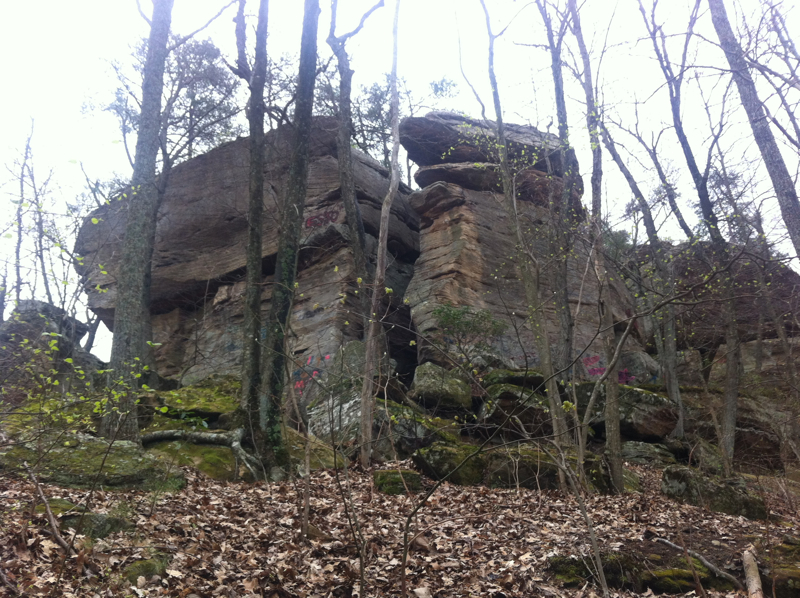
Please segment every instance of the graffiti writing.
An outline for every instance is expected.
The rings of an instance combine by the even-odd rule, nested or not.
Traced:
[[[313,380],[319,377],[327,363],[331,358],[330,354],[323,356],[316,356],[312,355],[308,357],[303,367],[296,370],[291,374],[294,381],[294,388],[301,397],[307,385],[311,384]]]
[[[339,210],[335,208],[316,215],[308,217],[305,222],[305,228],[319,227],[329,223],[333,223],[337,221],[339,217]]]
[[[601,376],[606,372],[606,367],[602,365],[601,358],[598,354],[593,356],[588,356],[582,359],[583,364],[586,366],[588,375],[590,376],[597,377]],[[621,384],[630,384],[636,377],[626,368],[618,371],[618,382]]]

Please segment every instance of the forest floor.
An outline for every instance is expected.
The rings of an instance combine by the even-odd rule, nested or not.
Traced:
[[[87,597],[126,596],[176,596],[184,598],[263,596],[312,598],[357,596],[359,592],[359,558],[352,530],[355,523],[366,541],[366,596],[400,596],[404,521],[420,496],[388,496],[374,490],[371,475],[355,470],[314,472],[310,484],[311,541],[300,537],[305,481],[277,483],[226,483],[212,480],[187,469],[188,486],[176,493],[83,491],[42,484],[47,499],[62,498],[77,504],[87,501],[92,512],[125,516],[135,524],[134,529],[94,541],[64,529],[61,536],[76,549],[67,559],[50,530],[45,516],[29,514],[36,491],[33,482],[17,477],[0,477],[0,595]],[[414,518],[411,548],[406,568],[409,597],[489,596],[494,598],[531,596],[592,598],[603,594],[592,578],[574,588],[561,588],[547,568],[548,559],[558,555],[591,560],[588,530],[575,498],[555,491],[501,490],[444,484]],[[779,543],[787,530],[797,532],[798,512],[786,495],[765,491],[765,499],[774,516],[767,522],[750,521],[672,502],[659,493],[660,471],[634,466],[642,481],[642,491],[621,496],[587,496],[586,502],[602,551],[654,555],[677,552],[651,539],[654,534],[703,554],[708,560],[742,580],[741,554],[750,542]],[[123,572],[133,562],[154,557],[162,562],[160,573],[127,580]],[[652,595],[614,589],[615,596]],[[708,596],[732,596],[741,594],[709,591]]]

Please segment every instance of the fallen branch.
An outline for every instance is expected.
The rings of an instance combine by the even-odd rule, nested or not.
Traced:
[[[764,598],[758,567],[756,559],[754,546],[750,545],[743,551],[743,563],[748,594],[749,598]]]
[[[654,540],[680,551],[685,551],[691,556],[695,558],[699,561],[716,576],[727,580],[734,584],[737,589],[743,590],[745,589],[741,582],[733,576],[723,571],[709,561],[701,554],[693,550],[685,548],[675,544],[664,538],[656,537]]]
[[[19,596],[20,593],[16,586],[8,579],[2,567],[0,567],[0,579],[3,583],[9,590],[12,596]]]
[[[255,479],[259,479],[258,471],[260,464],[256,458],[246,452],[241,445],[245,433],[243,427],[232,431],[222,433],[176,430],[161,430],[142,435],[141,439],[142,445],[156,442],[180,440],[198,444],[209,444],[229,447],[237,458],[243,462]]]
[[[73,547],[63,539],[59,532],[58,524],[56,521],[47,499],[44,494],[40,484],[27,462],[24,462],[24,466],[30,478],[35,485],[37,493],[45,508],[48,521],[51,528],[53,536],[57,544],[63,548],[68,555],[74,552]]]

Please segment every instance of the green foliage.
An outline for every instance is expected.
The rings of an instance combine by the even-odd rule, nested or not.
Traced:
[[[438,329],[437,340],[452,353],[455,353],[456,359],[469,365],[477,354],[483,351],[491,349],[492,342],[504,333],[507,328],[507,323],[494,317],[489,310],[474,310],[468,306],[455,306],[451,304],[445,304],[434,309],[433,313]]]

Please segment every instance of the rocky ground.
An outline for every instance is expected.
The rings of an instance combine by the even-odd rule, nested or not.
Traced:
[[[215,481],[191,469],[184,469],[188,485],[177,492],[76,490],[45,484],[41,486],[61,524],[59,533],[71,549],[68,557],[50,528],[44,508],[33,509],[37,489],[31,481],[11,474],[0,479],[0,595],[88,597],[104,596],[178,596],[185,598],[220,596],[318,597],[359,595],[359,555],[353,529],[366,540],[364,576],[367,596],[401,596],[404,521],[432,483],[423,477],[421,494],[389,495],[377,490],[372,474],[354,470],[313,472],[310,481],[310,540],[301,536],[304,480],[268,484]],[[443,485],[411,520],[411,547],[406,568],[408,596],[568,597],[603,595],[592,572],[589,534],[575,497],[557,492]],[[753,521],[675,503],[659,493],[661,472],[641,465],[631,467],[641,478],[641,491],[620,496],[596,495],[584,499],[603,553],[605,571],[616,596],[641,596],[654,594],[732,596],[738,593],[731,583],[712,574],[695,559],[689,565],[681,552],[656,541],[659,537],[700,553],[722,570],[743,581],[741,554],[749,543],[757,547],[767,596],[775,584],[776,598],[799,595],[795,585],[800,579],[800,512],[790,482],[766,484],[762,491],[772,516],[766,521]],[[99,537],[115,529],[101,514],[132,523],[132,527],[98,538],[73,533],[81,516],[68,518],[70,504],[87,506],[101,524],[83,531]],[[386,467],[411,466],[407,461]]]

